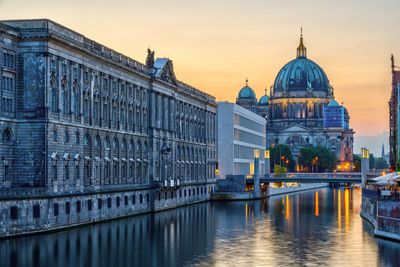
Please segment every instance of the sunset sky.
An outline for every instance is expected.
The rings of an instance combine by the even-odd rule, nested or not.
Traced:
[[[150,1],[122,0],[71,0],[67,1],[47,0],[0,0],[0,19],[49,18],[117,51],[144,63],[146,55],[146,49],[150,46],[158,57],[170,57],[173,61],[176,74],[179,79],[216,97],[218,101],[225,100],[234,101],[240,88],[244,86],[246,76],[259,99],[264,93],[264,89],[271,86],[280,68],[289,61],[295,58],[301,27],[303,27],[304,42],[307,48],[308,56],[324,69],[335,91],[335,96],[339,103],[343,102],[350,112],[351,119],[350,123],[358,135],[377,135],[388,129],[388,102],[391,85],[390,55],[393,53],[400,66],[400,25],[399,21],[400,1],[396,0],[369,1],[365,0],[274,1],[256,0],[241,1],[237,0],[208,0],[196,1],[180,0],[168,1],[154,0]]]

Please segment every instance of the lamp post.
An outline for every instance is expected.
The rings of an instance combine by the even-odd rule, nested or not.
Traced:
[[[369,150],[365,148],[362,148],[361,151],[361,171],[362,187],[365,187],[366,183],[366,179],[369,171]]]
[[[270,150],[265,150],[264,153],[265,164],[264,171],[265,173],[263,174],[267,175],[270,174]]]

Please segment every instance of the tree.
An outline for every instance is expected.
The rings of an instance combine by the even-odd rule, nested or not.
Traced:
[[[270,164],[271,170],[274,169],[275,165],[279,165],[283,167],[285,167],[292,172],[295,168],[295,162],[292,155],[290,148],[286,145],[281,144],[279,145],[272,147],[274,148],[269,148],[270,152]]]
[[[317,172],[331,171],[335,169],[337,160],[335,154],[326,148],[322,147],[312,147],[310,148],[301,148],[299,158],[299,164],[309,171],[313,170]]]
[[[376,158],[375,161],[375,168],[378,169],[384,169],[388,168],[388,164],[387,161],[383,158]]]
[[[361,158],[355,154],[353,154],[353,163],[355,167],[354,170],[356,172],[360,172],[361,170]]]
[[[374,155],[370,153],[369,156],[369,167],[370,169],[374,169],[375,167],[375,159]]]

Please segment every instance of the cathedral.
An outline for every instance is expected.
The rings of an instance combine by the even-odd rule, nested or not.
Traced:
[[[353,138],[354,132],[349,126],[350,117],[346,108],[334,99],[334,91],[324,71],[318,64],[307,58],[307,51],[301,35],[296,58],[283,66],[277,76],[268,96],[267,92],[257,101],[255,93],[246,80],[246,86],[240,90],[236,103],[266,118],[266,132],[267,146],[272,147],[279,144],[289,145],[294,156],[298,156],[302,147],[322,146],[328,148],[335,153],[338,160],[338,169],[348,171],[352,169],[353,155]]]

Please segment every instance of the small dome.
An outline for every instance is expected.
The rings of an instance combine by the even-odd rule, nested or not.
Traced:
[[[328,106],[339,106],[338,102],[335,100],[331,100],[328,104]]]
[[[259,105],[268,105],[269,98],[268,95],[265,95],[261,97],[259,101]]]
[[[239,99],[255,99],[256,97],[255,92],[251,88],[246,85],[246,86],[241,89],[238,96]]]

